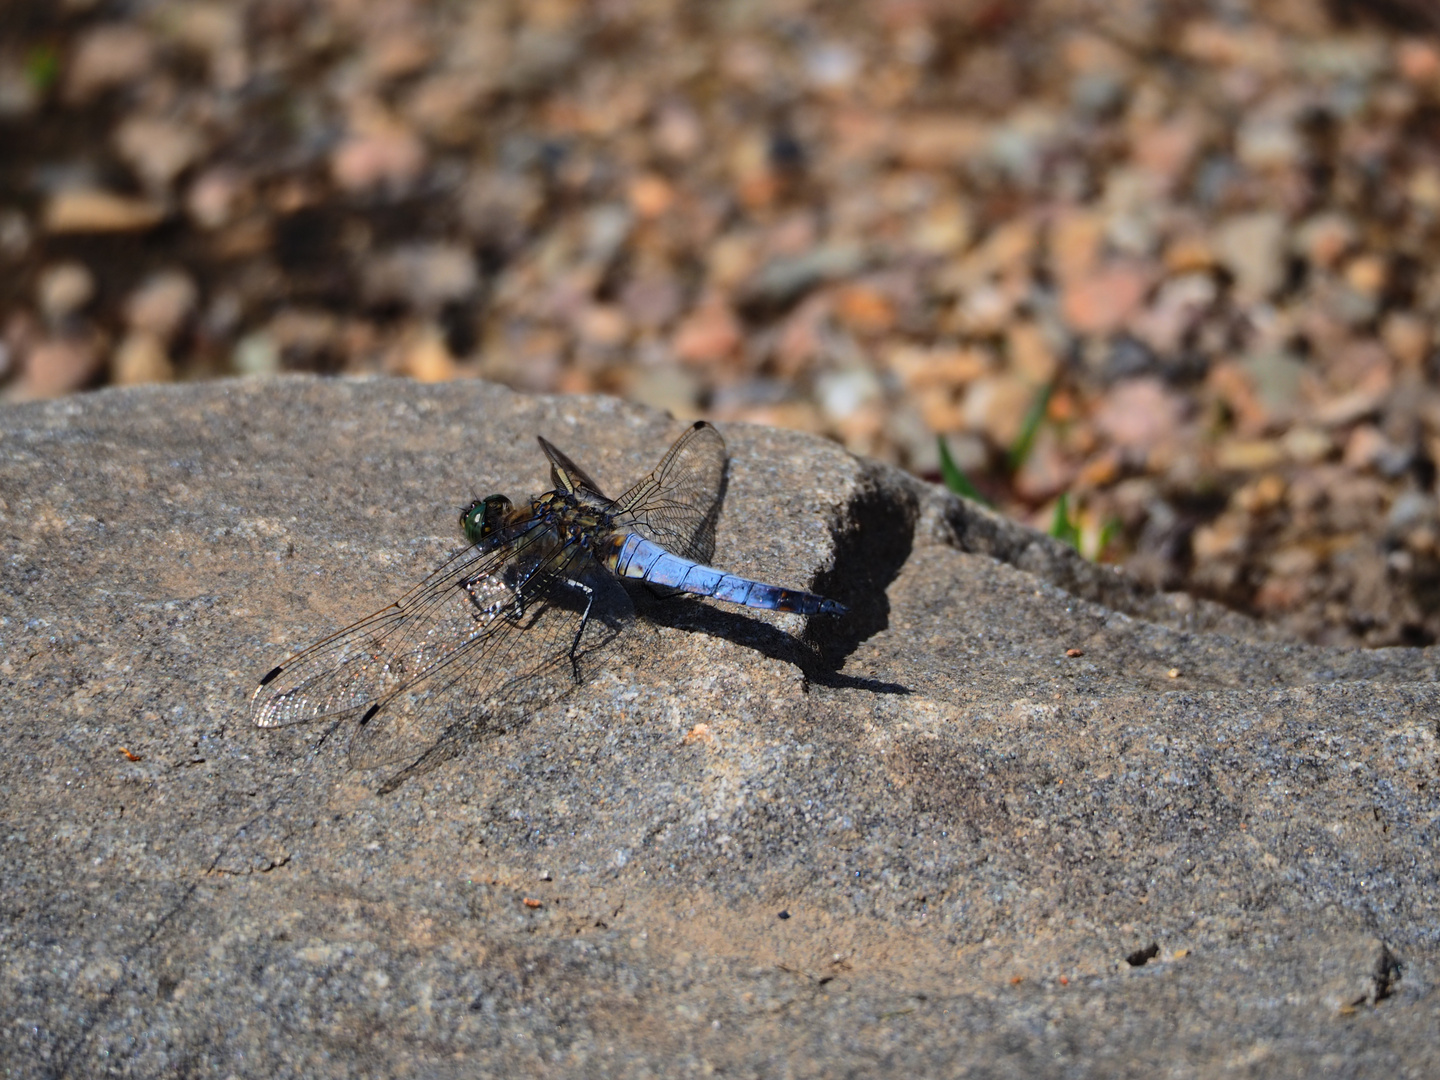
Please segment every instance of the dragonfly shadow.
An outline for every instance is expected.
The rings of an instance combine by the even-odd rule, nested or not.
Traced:
[[[672,599],[657,597],[645,601],[637,600],[636,607],[647,621],[659,626],[723,639],[800,669],[808,681],[817,685],[839,689],[853,689],[882,694],[909,694],[911,690],[900,684],[842,674],[828,659],[825,650],[806,637],[796,637],[760,619],[732,610],[715,607],[685,598]]]
[[[881,467],[873,467],[863,476],[857,494],[845,508],[835,541],[834,565],[816,577],[813,590],[847,605],[846,615],[811,617],[799,639],[741,611],[711,605],[659,591],[632,590],[638,613],[654,624],[723,638],[799,668],[810,682],[825,687],[889,694],[910,694],[904,684],[840,673],[846,659],[866,640],[889,627],[888,587],[899,575],[913,549],[921,509],[917,495],[883,475]]]
[[[888,629],[889,623],[888,587],[896,580],[913,550],[920,511],[918,496],[881,474],[881,467],[871,467],[858,486],[859,492],[846,507],[835,541],[835,555],[832,567],[817,576],[814,589],[843,603],[850,609],[845,616],[831,619],[811,619],[804,638],[822,659],[822,670],[838,671],[860,643]]]

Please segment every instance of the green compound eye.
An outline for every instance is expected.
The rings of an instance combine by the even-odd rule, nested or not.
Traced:
[[[460,525],[467,541],[472,544],[477,544],[491,535],[502,526],[512,507],[512,503],[506,496],[497,494],[470,503],[460,514]]]

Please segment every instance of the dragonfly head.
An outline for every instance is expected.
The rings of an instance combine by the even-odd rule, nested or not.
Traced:
[[[461,512],[460,523],[462,531],[467,541],[472,544],[480,543],[501,527],[512,508],[512,503],[505,495],[496,494],[472,502]]]

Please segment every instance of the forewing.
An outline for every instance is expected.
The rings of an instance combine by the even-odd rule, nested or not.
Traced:
[[[362,768],[425,755],[455,731],[457,724],[509,709],[520,699],[518,691],[502,701],[504,687],[521,685],[552,666],[573,644],[584,600],[561,594],[576,591],[564,582],[581,571],[588,556],[576,545],[561,548],[539,542],[548,533],[539,523],[531,523],[499,545],[465,548],[394,604],[299,653],[266,676],[252,701],[252,718],[258,726],[271,727],[327,718],[361,717],[351,743],[351,762]]]
[[[382,707],[357,727],[350,742],[350,762],[358,770],[396,764],[407,766],[403,775],[442,761],[476,737],[513,727],[574,686],[575,678],[568,654],[577,632],[584,599],[566,596],[534,602],[522,615],[509,614],[496,621],[478,646],[461,652],[451,662],[435,670],[423,682],[389,698]],[[395,786],[396,777],[385,788]]]
[[[570,494],[580,491],[588,491],[607,501],[597,484],[583,469],[559,449],[542,437],[537,436],[538,442],[552,465],[552,479],[558,489]]]
[[[615,501],[615,523],[622,528],[630,528],[680,556],[707,564],[714,556],[716,527],[725,490],[727,457],[724,441],[717,429],[702,420],[686,431],[672,446],[653,471]]]
[[[508,559],[507,551],[472,547],[459,552],[398,601],[291,657],[265,677],[252,699],[251,717],[258,726],[275,727],[355,713],[384,700],[420,680],[487,632],[494,620],[476,620],[474,606],[462,584],[470,579],[495,580]]]
[[[553,578],[549,565],[564,559],[564,551],[550,550],[542,542],[548,534],[540,522],[522,522],[487,543],[459,550],[432,574],[391,605],[300,652],[266,675],[252,699],[252,720],[261,727],[276,727],[328,718],[338,719],[384,702],[475,649],[494,630],[502,615],[533,602]],[[511,567],[524,568],[525,573],[507,572]]]

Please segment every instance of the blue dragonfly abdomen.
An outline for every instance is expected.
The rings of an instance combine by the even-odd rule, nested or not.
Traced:
[[[745,578],[680,557],[658,544],[632,532],[614,534],[609,540],[609,550],[600,556],[601,563],[618,576],[749,607],[810,615],[844,615],[848,609],[835,601],[808,592],[781,587]]]

